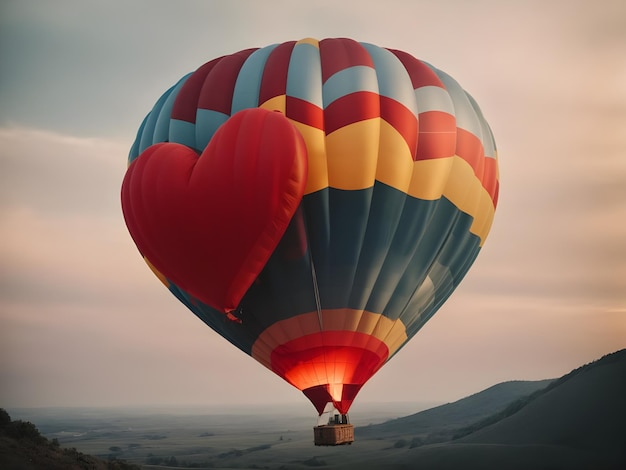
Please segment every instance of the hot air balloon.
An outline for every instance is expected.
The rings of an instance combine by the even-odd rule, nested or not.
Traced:
[[[342,415],[337,424],[347,424],[347,412],[362,386],[414,336],[457,287],[480,252],[492,224],[499,190],[497,156],[493,135],[476,102],[449,75],[407,53],[343,38],[317,40],[309,38],[235,53],[212,60],[184,77],[160,97],[141,125],[130,152],[128,169],[122,187],[122,208],[129,231],[146,262],[168,289],[210,328],[308,396],[320,416],[329,403]]]

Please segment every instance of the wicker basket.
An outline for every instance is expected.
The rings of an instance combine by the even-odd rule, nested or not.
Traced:
[[[331,446],[347,444],[351,444],[354,440],[354,426],[351,424],[329,424],[327,425],[322,425],[314,427],[314,442],[316,446]]]

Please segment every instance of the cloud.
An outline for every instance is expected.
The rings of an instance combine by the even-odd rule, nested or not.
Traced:
[[[11,208],[31,209],[48,215],[71,216],[71,215],[92,216],[105,214],[110,215],[119,212],[119,193],[109,191],[113,182],[120,183],[126,167],[125,158],[130,144],[100,139],[82,139],[51,132],[21,128],[0,128],[0,142],[2,146],[0,160],[3,170],[0,180],[0,198],[3,204],[2,211]]]

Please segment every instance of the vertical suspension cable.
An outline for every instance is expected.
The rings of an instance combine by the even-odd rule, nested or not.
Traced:
[[[315,301],[319,324],[320,328],[320,332],[323,331],[323,323],[321,311],[321,304],[318,285],[316,273],[311,250],[309,248],[309,259],[311,268],[311,272],[313,285]]]

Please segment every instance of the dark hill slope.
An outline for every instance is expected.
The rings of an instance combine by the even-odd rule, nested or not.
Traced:
[[[596,452],[615,459],[623,459],[626,469],[626,349],[604,357],[596,362],[580,368],[565,376],[514,414],[494,424],[462,438],[458,442],[477,444],[552,446],[559,446]]]
[[[141,467],[119,460],[105,461],[95,457],[81,453],[74,449],[61,448],[57,440],[50,441],[40,434],[39,430],[32,423],[19,420],[13,421],[5,410],[0,408],[0,469],[15,470],[139,470]]]
[[[356,438],[374,438],[402,436],[435,435],[450,432],[450,438],[452,432],[486,418],[502,410],[512,402],[535,392],[548,386],[553,380],[544,380],[540,381],[513,381],[497,384],[485,390],[452,403],[443,405],[408,416],[392,420],[376,425],[356,428],[355,433]]]
[[[621,350],[580,368],[553,382],[547,387],[517,401],[502,412],[469,427],[480,430],[451,442],[388,450],[386,455],[374,456],[358,467],[363,470],[386,469],[472,470],[622,470],[626,469],[626,350]],[[353,468],[347,466],[336,468]]]

